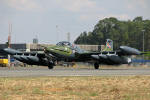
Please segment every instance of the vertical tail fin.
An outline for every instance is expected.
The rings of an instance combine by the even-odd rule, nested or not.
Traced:
[[[113,41],[111,39],[107,39],[106,42],[106,46],[104,50],[102,51],[113,51]]]

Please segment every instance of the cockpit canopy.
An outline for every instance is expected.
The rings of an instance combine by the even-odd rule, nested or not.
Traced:
[[[66,46],[72,49],[73,50],[75,50],[77,52],[83,52],[83,50],[79,48],[79,47],[75,45],[70,43],[71,42],[66,41],[62,41],[60,42],[59,42],[55,45],[62,46]]]
[[[62,46],[67,46],[72,47],[72,44],[70,42],[64,41],[60,41],[62,42],[59,42],[55,45]]]

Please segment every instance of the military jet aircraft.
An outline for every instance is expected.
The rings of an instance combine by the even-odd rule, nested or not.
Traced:
[[[49,69],[53,69],[54,65],[55,67],[55,62],[59,61],[72,62],[91,62],[94,64],[94,68],[97,69],[99,68],[99,64],[116,65],[124,64],[128,64],[132,62],[131,58],[127,57],[133,55],[139,55],[141,54],[139,50],[126,46],[120,46],[120,48],[118,50],[114,51],[110,51],[92,52],[80,49],[78,46],[74,45],[69,42],[65,41],[62,41],[53,46],[44,47],[44,51],[43,53],[31,52],[23,52],[9,48],[5,48],[4,51],[9,54],[13,55],[14,58],[20,61],[30,65],[39,65],[48,66]],[[111,44],[110,46],[108,41],[106,44],[107,49],[108,48],[111,48]]]

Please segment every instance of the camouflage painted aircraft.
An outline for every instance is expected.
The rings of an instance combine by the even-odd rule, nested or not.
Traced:
[[[5,48],[4,51],[9,54],[13,55],[14,58],[24,63],[31,65],[39,65],[48,66],[49,69],[53,69],[54,65],[55,67],[55,62],[63,61],[66,62],[91,62],[94,64],[94,68],[97,69],[99,68],[99,64],[116,65],[124,64],[128,64],[132,62],[131,60],[132,59],[126,56],[136,55],[140,55],[142,53],[136,49],[126,46],[120,46],[120,48],[119,49],[115,51],[111,51],[112,49],[112,41],[108,40],[107,39],[106,46],[106,51],[96,52],[92,52],[83,50],[78,47],[79,46],[74,45],[69,42],[65,41],[60,42],[53,46],[44,47],[44,53],[30,52],[23,52],[9,48]]]

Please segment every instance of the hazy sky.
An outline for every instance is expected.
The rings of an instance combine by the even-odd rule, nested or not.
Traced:
[[[0,0],[0,43],[3,43],[7,41],[8,33],[8,29],[9,23],[12,23],[12,42],[23,43],[32,43],[32,39],[36,37],[37,36],[39,40],[40,43],[49,43],[53,44],[59,41],[66,40],[67,40],[67,33],[70,32],[71,36],[71,40],[72,42],[79,36],[81,32],[86,31],[92,31],[94,26],[98,23],[98,21],[107,17],[115,17],[121,20],[126,20],[131,19],[131,20],[137,16],[143,16],[144,19],[150,19],[150,0]]]

